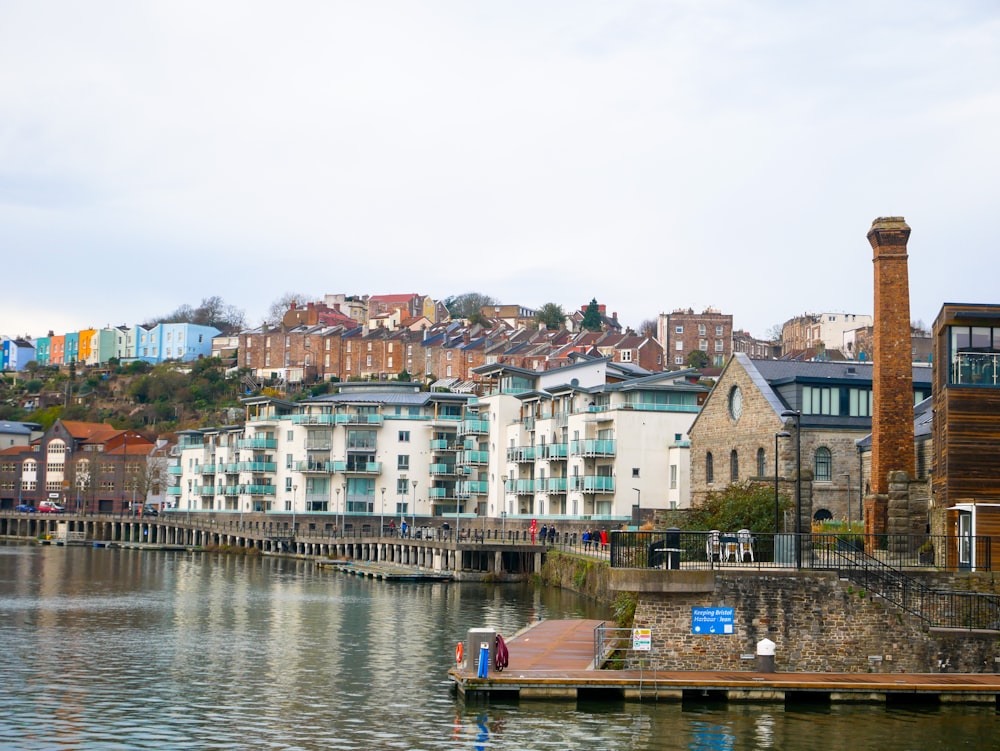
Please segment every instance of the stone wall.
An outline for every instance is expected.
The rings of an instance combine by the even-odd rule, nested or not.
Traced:
[[[775,669],[779,672],[938,672],[942,667],[959,672],[993,672],[1000,654],[997,632],[943,631],[927,629],[921,621],[829,572],[800,572],[793,575],[744,571],[736,575],[717,574],[711,592],[642,592],[637,606],[634,626],[652,628],[652,650],[648,653],[628,652],[627,667],[637,668],[640,657],[644,670],[718,670],[749,671],[756,670],[756,643],[766,637],[775,643]],[[734,609],[734,633],[730,635],[692,634],[692,607],[730,607]]]

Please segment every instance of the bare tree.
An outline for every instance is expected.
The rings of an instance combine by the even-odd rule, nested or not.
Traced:
[[[641,322],[638,330],[640,335],[644,336],[648,336],[655,339],[657,336],[658,321],[655,319],[646,319]]]
[[[290,308],[293,303],[297,306],[303,306],[313,299],[312,297],[300,292],[287,292],[272,302],[267,311],[264,323],[270,326],[276,326],[280,324],[285,314]]]
[[[485,306],[493,306],[498,304],[497,300],[485,294],[476,292],[469,292],[460,295],[449,297],[444,300],[444,304],[452,318],[463,318],[467,319],[471,317],[475,314],[481,314],[481,309]]]

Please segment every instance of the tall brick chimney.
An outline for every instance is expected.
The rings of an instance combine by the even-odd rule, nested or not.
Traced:
[[[914,421],[907,244],[911,230],[902,217],[884,217],[874,220],[867,237],[874,251],[874,313],[873,344],[874,354],[871,476],[871,492],[877,494],[888,493],[888,472],[904,471],[912,478],[915,472],[913,419]]]

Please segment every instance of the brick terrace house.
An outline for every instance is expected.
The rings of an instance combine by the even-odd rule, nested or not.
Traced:
[[[801,463],[803,482],[803,516],[826,510],[836,518],[846,519],[849,500],[857,500],[859,453],[857,442],[871,433],[873,365],[849,362],[810,362],[754,360],[739,352],[728,363],[691,428],[691,476],[692,503],[703,501],[709,491],[720,490],[733,482],[752,480],[774,482],[776,434],[789,429],[793,436],[778,440],[778,476],[787,481],[796,477],[794,423],[781,416],[785,410],[801,410]],[[931,373],[927,367],[913,367],[913,402],[925,400],[931,394]]]
[[[707,308],[701,313],[695,313],[691,308],[676,310],[669,314],[660,314],[657,323],[657,338],[664,348],[666,365],[677,368],[686,366],[688,357],[692,352],[699,350],[708,354],[710,366],[722,367],[732,354],[733,325],[732,315],[724,314],[713,308]]]

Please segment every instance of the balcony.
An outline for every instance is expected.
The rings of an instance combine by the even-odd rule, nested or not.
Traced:
[[[362,474],[377,475],[382,473],[382,462],[359,462],[337,461],[333,463],[335,472],[350,474]]]
[[[198,469],[199,474],[215,474],[216,470],[216,466],[213,462],[213,464],[202,464]]]
[[[182,488],[178,486],[171,486],[166,489],[166,495],[171,496],[182,496]]]
[[[332,425],[336,424],[336,415],[330,414],[299,414],[291,416],[293,424],[302,425]]]
[[[456,466],[452,464],[441,463],[430,464],[429,470],[430,476],[453,476],[457,474]]]
[[[568,456],[568,444],[562,443],[564,444],[549,444],[543,447],[543,458],[551,460],[565,460]]]
[[[457,454],[456,463],[462,465],[473,465],[478,466],[487,465],[489,461],[489,451],[462,451]]]
[[[450,441],[446,439],[435,439],[430,441],[430,449],[433,451],[448,451],[446,452],[456,451],[458,447],[454,441]]]
[[[241,462],[233,466],[236,472],[277,472],[277,465],[275,462],[253,461],[251,462]],[[227,469],[227,472],[231,471]]]
[[[538,456],[540,447],[532,446],[524,446],[520,447],[507,448],[507,461],[520,463],[533,462]]]
[[[170,465],[167,469],[167,475],[183,475],[183,467],[179,465]]]
[[[296,461],[294,464],[295,471],[305,473],[320,473],[329,474],[334,472],[334,462],[330,461]]]
[[[616,450],[616,441],[613,439],[588,439],[584,440],[570,441],[570,452],[572,456],[593,457],[611,457],[615,456]]]
[[[461,435],[487,435],[489,431],[489,420],[467,420],[460,421],[457,432]]]
[[[238,449],[277,449],[278,444],[277,439],[260,437],[255,437],[251,438],[241,439],[237,442]]]
[[[566,493],[568,486],[568,478],[564,477],[557,478],[555,477],[545,479],[545,485],[547,493]]]
[[[332,448],[332,439],[329,438],[325,439],[316,439],[308,440],[305,447],[307,451],[330,451]]]
[[[536,491],[537,485],[535,480],[531,479],[523,480],[520,479],[512,481],[513,488],[513,492],[519,495],[533,494]]]
[[[216,493],[216,487],[213,485],[205,485],[203,486],[197,486],[193,488],[193,493],[196,495],[205,497],[206,496],[214,496]]]
[[[528,431],[534,431],[536,422],[535,418],[532,416],[528,417],[525,417],[521,422],[524,429]]]
[[[456,499],[456,491],[454,487],[433,487],[429,489],[429,499],[433,502],[437,502]]]
[[[272,485],[243,485],[245,486],[240,486],[242,493],[247,494],[261,496],[274,496],[276,492],[276,486]]]
[[[587,493],[613,493],[615,490],[615,478],[611,476],[584,475],[586,476],[575,476],[571,478],[571,489],[575,491],[581,491]]]
[[[488,491],[488,481],[467,481],[460,481],[457,485],[457,493],[459,498],[468,498],[474,495],[485,495]]]
[[[381,414],[370,414],[364,413],[362,414],[339,414],[335,415],[335,424],[354,425],[380,425],[384,422]]]
[[[228,496],[234,496],[239,495],[242,491],[241,486],[235,485],[231,485],[227,486],[218,486],[219,495],[220,494]]]

